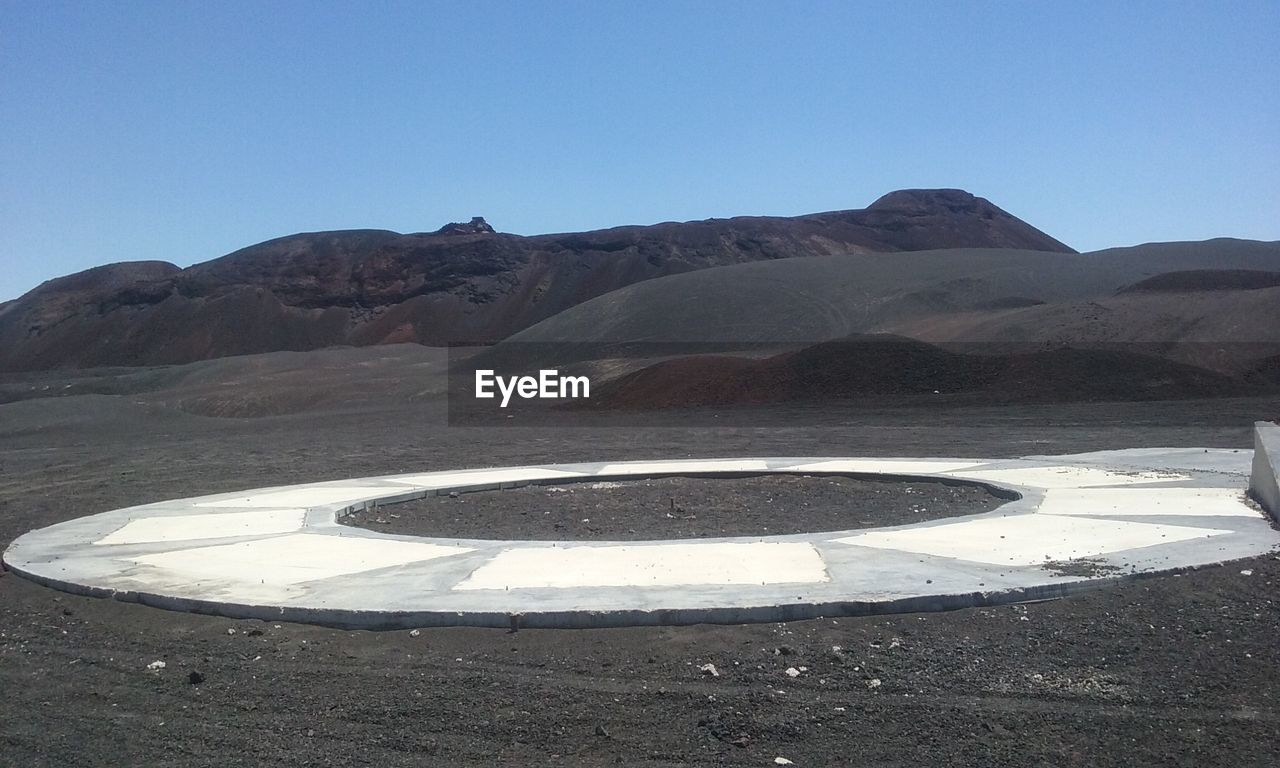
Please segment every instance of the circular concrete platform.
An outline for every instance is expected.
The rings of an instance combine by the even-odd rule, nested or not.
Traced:
[[[1280,548],[1280,535],[1245,497],[1251,452],[1196,449],[1142,449],[1007,460],[936,458],[758,458],[566,464],[422,473],[289,486],[160,502],[87,516],[28,533],[15,541],[2,556],[6,569],[62,590],[210,614],[372,628],[455,625],[572,627],[771,621],[827,616],[935,610],[1054,597],[1124,578],[1253,556]],[[994,512],[897,527],[778,536],[636,542],[501,541],[397,536],[341,525],[336,518],[353,510],[440,494],[520,486],[670,476],[743,476],[771,473],[897,477],[979,483],[1010,499]]]

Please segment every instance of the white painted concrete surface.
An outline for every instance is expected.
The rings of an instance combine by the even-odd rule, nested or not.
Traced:
[[[680,544],[591,546],[587,545],[553,547],[538,549],[522,548],[503,551],[456,586],[456,590],[498,590],[544,588],[643,587],[695,585],[756,585],[821,582],[829,580],[822,558],[810,543],[749,542],[743,543]]]
[[[1053,489],[1046,492],[1044,500],[1036,511],[1041,514],[1137,517],[1150,516],[1224,516],[1257,517],[1258,511],[1248,504],[1243,490],[1234,488],[1178,488],[1117,489]]]
[[[384,489],[364,486],[342,487],[318,486],[301,486],[292,488],[249,493],[231,498],[222,498],[214,500],[195,502],[196,507],[222,508],[259,509],[277,507],[295,507],[308,508],[331,504],[344,503],[387,495]]]
[[[524,626],[576,626],[773,620],[896,610],[926,610],[1057,596],[1103,582],[1096,576],[1063,575],[1062,561],[1086,559],[1102,573],[1151,573],[1280,551],[1280,534],[1243,496],[1251,457],[1212,449],[1146,449],[1013,460],[844,457],[659,460],[430,472],[245,491],[114,510],[54,525],[19,537],[4,553],[4,565],[20,575],[68,591],[116,597],[174,609],[365,627],[473,624],[504,626],[518,613]],[[666,474],[825,473],[929,476],[1003,487],[1013,499],[990,513],[903,527],[784,536],[695,539],[670,542],[523,542],[401,537],[337,525],[336,516],[353,505],[404,500],[423,494],[534,482],[559,485]]]
[[[1222,530],[1193,527],[1075,518],[1036,514],[994,518],[989,517],[951,524],[915,527],[888,531],[874,531],[836,539],[840,543],[923,554],[995,565],[1034,565],[1057,561],[1094,558],[1100,555],[1231,533],[1229,529]]]
[[[623,462],[606,464],[595,474],[604,476],[611,475],[648,475],[668,473],[678,473],[691,474],[721,472],[758,472],[767,470],[767,462],[763,459],[726,459],[724,460],[690,460],[647,462]]]
[[[129,520],[123,527],[92,543],[96,546],[180,541],[241,536],[258,536],[298,532],[304,528],[306,509],[266,509],[249,512],[213,513],[198,515],[147,517]]]
[[[963,461],[856,459],[839,459],[796,465],[793,469],[800,472],[829,473],[853,473],[923,475],[951,472],[979,466],[981,462]]]
[[[458,472],[444,472],[384,478],[389,482],[433,489],[456,487],[474,483],[479,484],[502,484],[543,480],[558,477],[568,478],[582,476],[584,473],[540,468],[506,468],[490,470],[473,470]]]
[[[167,573],[196,581],[244,581],[293,585],[308,581],[326,579],[455,555],[471,551],[464,547],[390,540],[331,536],[304,533],[222,545],[177,550],[129,558],[132,562],[161,569]]]
[[[1035,466],[997,469],[966,472],[966,477],[998,483],[1004,483],[1048,489],[1053,488],[1080,488],[1105,486],[1149,484],[1184,480],[1189,479],[1187,475],[1174,472],[1157,472],[1153,471],[1131,472],[1112,471],[1091,466],[1077,466],[1060,465],[1056,466]]]

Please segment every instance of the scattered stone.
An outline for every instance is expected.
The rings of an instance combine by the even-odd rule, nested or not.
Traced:
[[[699,666],[698,668],[701,673],[713,677],[719,677],[720,674],[714,664],[709,663]]]
[[[781,756],[779,756],[774,758],[774,764],[779,765],[794,765],[793,761]]]
[[[1247,577],[1253,575],[1252,569],[1245,569],[1240,571],[1240,574]]]
[[[160,660],[156,660],[149,663],[146,668],[150,671],[156,671],[164,669],[167,665],[164,661]]]
[[[237,634],[237,630],[234,628],[229,628],[225,631],[228,636],[232,636],[236,634]]]
[[[866,684],[868,688],[873,690],[878,688],[882,686],[882,681],[877,678],[872,678],[874,679],[867,680]]]
[[[785,670],[786,675],[792,678],[796,678],[801,674],[800,670],[794,667],[790,667]]]
[[[415,638],[421,636],[421,631],[418,629],[414,629],[409,632],[410,637],[414,637]]]

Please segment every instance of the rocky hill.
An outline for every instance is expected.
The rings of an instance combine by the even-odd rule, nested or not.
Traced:
[[[870,335],[834,340],[763,359],[728,356],[692,356],[660,362],[603,384],[582,407],[593,409],[630,409],[641,410],[697,406],[750,405],[796,401],[812,402],[881,396],[975,396],[985,403],[1153,400],[1237,396],[1275,390],[1267,381],[1245,382],[1197,367],[1136,353],[1124,347],[1109,350],[1064,348],[1008,354],[963,354],[902,337]]]
[[[740,264],[650,280],[589,300],[511,336],[504,345],[585,342],[604,348],[641,342],[815,343],[854,334],[887,333],[933,342],[1017,345],[1021,348],[1129,344],[1185,362],[1235,374],[1280,351],[1280,286],[1272,287],[1280,270],[1280,243],[1218,239],[1200,242],[1162,243],[1076,254],[999,249],[953,249],[900,253],[889,259],[877,254],[853,254]]]
[[[297,234],[261,243],[185,269],[161,262],[114,264],[49,281],[20,298],[0,306],[0,370],[180,363],[236,354],[403,342],[436,343],[498,340],[589,299],[652,278],[740,263],[801,257],[957,248],[1004,248],[1071,253],[1071,249],[987,201],[960,190],[907,190],[887,194],[867,208],[794,217],[743,217],[528,237],[498,233],[481,217],[429,233],[402,234],[374,229]]]

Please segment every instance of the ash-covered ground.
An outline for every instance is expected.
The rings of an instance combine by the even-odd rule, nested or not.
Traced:
[[[584,630],[431,629],[374,633],[193,615],[59,593],[5,573],[0,584],[0,765],[29,766],[352,766],[539,764],[590,765],[774,765],[778,756],[800,765],[1274,765],[1280,757],[1280,559],[1269,556],[1186,573],[1125,582],[1060,601],[941,613],[750,625]],[[1010,456],[1148,446],[1250,447],[1250,424],[1280,412],[1275,399],[1047,406],[846,408],[797,421],[789,409],[762,410],[759,428],[450,428],[433,400],[370,402],[252,418],[212,418],[124,395],[76,395],[0,405],[0,544],[32,528],[120,506],[252,487],[413,471],[553,462],[754,455]]]
[[[530,485],[512,489],[430,496],[415,501],[372,507],[340,519],[343,523],[387,533],[454,538],[500,538],[536,540],[602,540],[625,541],[736,536],[767,536],[900,525],[991,511],[1007,501],[976,485],[956,483],[885,480],[833,476],[770,475],[729,478],[689,477],[659,477],[647,479]]]

